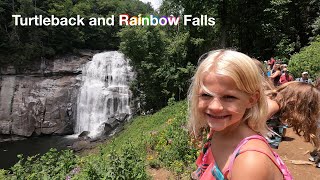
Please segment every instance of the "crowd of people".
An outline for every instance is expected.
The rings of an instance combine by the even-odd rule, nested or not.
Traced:
[[[294,81],[305,82],[310,84],[314,83],[311,81],[313,80],[309,78],[309,73],[306,71],[305,71],[301,73],[301,77],[299,77],[295,79],[294,78],[292,74],[291,75],[287,64],[283,64],[279,63],[282,61],[277,61],[273,58],[269,59],[271,60],[265,61],[264,61],[266,68],[267,66],[267,71],[266,73],[267,75],[273,83],[275,87],[283,84],[287,82]]]
[[[189,126],[192,133],[200,139],[207,133],[207,137],[202,150],[196,162],[198,168],[192,175],[192,179],[258,179],[292,179],[291,174],[281,159],[271,148],[277,148],[283,137],[287,127],[292,127],[295,132],[314,145],[310,160],[318,161],[320,153],[319,129],[320,125],[320,93],[319,84],[320,78],[316,79],[316,85],[309,79],[307,71],[301,73],[301,77],[294,79],[290,73],[286,64],[280,64],[273,58],[264,64],[240,52],[229,50],[216,50],[201,56],[198,67],[189,90]],[[268,71],[263,71],[266,64]]]

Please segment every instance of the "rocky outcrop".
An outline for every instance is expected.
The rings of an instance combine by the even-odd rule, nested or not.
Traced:
[[[125,122],[129,120],[129,115],[127,114],[122,113],[122,114],[117,115],[109,118],[107,122],[105,123],[104,124],[104,132],[102,132],[106,135],[109,135],[114,133],[116,133],[112,131],[114,130],[120,126],[124,124],[122,123]]]
[[[0,77],[0,143],[1,141],[1,135],[23,136],[28,137],[32,135],[51,134],[73,134],[73,125],[76,119],[77,99],[77,95],[80,84],[81,77],[80,77],[82,65],[91,60],[94,53],[89,51],[76,56],[68,56],[51,60],[47,60],[43,59],[41,62],[19,69],[12,67],[1,68]]]

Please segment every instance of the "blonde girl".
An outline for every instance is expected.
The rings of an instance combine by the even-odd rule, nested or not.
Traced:
[[[288,170],[279,157],[270,147],[265,139],[262,135],[267,131],[265,124],[268,108],[265,94],[262,86],[263,78],[261,73],[251,58],[242,53],[230,50],[217,50],[208,53],[207,57],[201,61],[194,76],[192,84],[189,91],[189,106],[190,118],[189,123],[191,131],[197,136],[201,136],[201,129],[210,128],[210,133],[202,151],[196,162],[198,168],[192,175],[192,179],[233,179],[244,179],[248,180],[253,179],[293,179]]]

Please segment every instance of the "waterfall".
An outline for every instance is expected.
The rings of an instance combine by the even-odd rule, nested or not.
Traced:
[[[122,114],[131,114],[130,105],[130,97],[131,93],[129,89],[129,84],[132,79],[133,75],[131,68],[124,57],[124,55],[116,51],[111,51],[109,52],[105,52],[94,55],[92,60],[86,64],[82,71],[82,84],[79,91],[77,109],[77,120],[75,129],[75,133],[80,133],[84,131],[89,131],[91,136],[95,136],[102,132],[105,124],[112,117]]]

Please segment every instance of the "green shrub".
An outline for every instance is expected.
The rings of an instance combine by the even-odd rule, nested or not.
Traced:
[[[320,75],[320,37],[319,35],[317,39],[308,46],[303,48],[299,53],[293,55],[290,60],[289,63],[289,69],[294,76],[295,78],[301,77],[301,73],[308,70],[310,78],[314,79]]]
[[[4,170],[5,169],[0,169],[0,179],[7,179],[6,176],[8,175],[8,171]]]
[[[149,167],[150,167],[154,169],[159,169],[161,166],[161,161],[160,163],[159,159],[148,159],[148,163]]]
[[[55,149],[50,149],[50,151],[41,156],[37,155],[31,157],[27,157],[25,160],[22,155],[18,155],[19,160],[11,169],[12,173],[6,175],[8,175],[6,179],[25,179],[29,180],[34,179],[65,179],[68,173],[74,168],[76,164],[77,158],[72,151],[68,150],[60,151],[60,152]],[[0,175],[1,178],[1,172]]]
[[[88,159],[82,163],[82,165],[80,173],[75,175],[72,179],[86,179],[90,180],[101,179],[122,180],[131,179],[142,179],[144,180],[149,178],[145,169],[146,165],[145,160],[145,153],[141,151],[141,148],[136,147],[130,143],[122,145],[120,151],[118,151],[112,147],[110,152],[107,155],[104,149],[100,149],[100,155],[96,156],[92,158]]]
[[[167,119],[165,128],[161,129],[155,133],[151,133],[149,139],[149,148],[155,151],[157,156],[155,158],[160,161],[162,165],[170,169],[179,176],[182,174],[188,173],[188,170],[195,160],[197,151],[191,142],[191,139],[186,128],[186,120],[187,106],[185,102],[183,103],[180,102],[179,106],[175,105],[171,106],[173,111],[175,115],[171,118]]]

